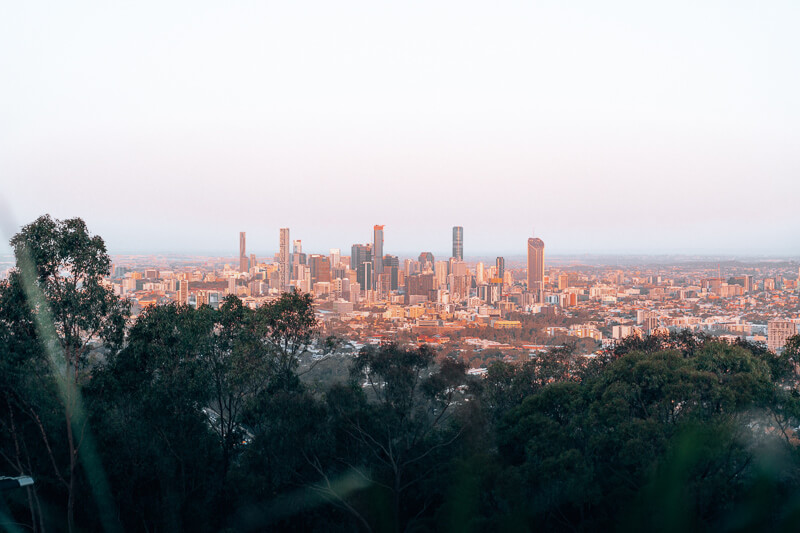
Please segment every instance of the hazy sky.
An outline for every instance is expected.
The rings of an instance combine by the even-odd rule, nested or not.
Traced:
[[[594,252],[800,254],[800,2],[563,2],[373,1],[276,2],[5,2],[0,12],[0,192],[18,225],[47,212],[59,218],[82,216],[93,232],[104,237],[111,253],[155,251],[238,253],[238,231],[247,231],[250,252],[276,251],[279,227],[285,226],[313,252],[370,241],[374,224],[385,224],[385,252],[449,251],[452,225],[464,225],[465,254],[522,254],[533,227],[552,253]]]

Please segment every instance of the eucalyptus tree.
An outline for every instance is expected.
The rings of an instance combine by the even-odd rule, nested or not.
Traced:
[[[49,369],[40,378],[52,380],[63,411],[68,466],[63,473],[57,466],[56,473],[67,492],[67,529],[73,531],[77,472],[81,454],[86,472],[108,527],[113,527],[114,520],[109,514],[102,471],[97,463],[81,399],[81,387],[88,375],[89,357],[93,347],[112,348],[122,342],[129,309],[127,302],[117,297],[104,279],[110,272],[111,262],[102,238],[90,234],[83,220],[79,218],[60,220],[44,215],[24,227],[10,240],[18,263],[0,289],[2,322],[6,337],[13,340],[11,349],[2,354],[5,363],[12,363],[18,370],[39,357],[40,365]],[[52,449],[59,444],[52,437],[54,429],[42,427],[41,436],[54,463],[58,454]],[[37,417],[37,398],[19,396],[20,403],[27,402],[29,416]]]
[[[434,352],[426,346],[410,348],[386,344],[379,347],[366,346],[355,358],[351,367],[351,382],[349,386],[335,386],[326,394],[333,432],[337,441],[337,461],[344,470],[338,473],[357,472],[374,492],[373,497],[386,512],[375,514],[376,504],[365,508],[354,503],[353,499],[336,491],[329,471],[317,470],[324,480],[315,486],[334,503],[350,511],[367,528],[399,530],[416,527],[423,518],[430,518],[430,512],[441,486],[423,486],[447,466],[455,445],[469,424],[469,420],[458,416],[469,404],[468,380],[464,363],[445,357],[437,361]]]

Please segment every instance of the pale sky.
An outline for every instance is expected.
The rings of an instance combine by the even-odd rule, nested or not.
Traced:
[[[449,251],[452,225],[464,225],[465,255],[522,254],[533,227],[552,253],[705,253],[800,255],[800,2],[563,2],[373,1],[265,2],[4,2],[0,12],[0,193],[18,226],[48,212],[58,218],[81,216],[112,252],[238,253],[238,231],[247,231],[250,252],[275,252],[280,227],[288,226],[309,252],[321,252],[371,240],[373,224],[385,224],[385,253]]]

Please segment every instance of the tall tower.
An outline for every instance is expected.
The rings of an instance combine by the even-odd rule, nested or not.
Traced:
[[[188,289],[188,280],[184,279],[179,281],[178,299],[178,303],[184,305],[188,305],[189,290]]]
[[[246,232],[240,232],[240,250],[239,259],[240,263],[239,268],[240,272],[248,272],[248,259],[246,253]]]
[[[497,257],[496,260],[496,277],[501,279],[504,278],[505,270],[505,264],[504,257]]]
[[[479,284],[484,282],[485,280],[485,266],[483,262],[478,262],[476,266],[476,280]]]
[[[374,282],[377,282],[378,278],[383,272],[383,242],[384,240],[383,235],[384,225],[375,225],[374,228],[373,255],[373,270],[372,277]]]
[[[452,233],[452,257],[459,261],[463,261],[463,227],[459,226],[454,226]]]
[[[279,273],[279,289],[282,293],[287,291],[290,283],[291,273],[289,245],[290,241],[290,232],[289,228],[280,228],[279,259],[278,271]]]
[[[536,298],[537,303],[541,303],[543,298],[544,278],[544,242],[538,238],[529,238],[527,248],[528,286],[528,291],[534,293]]]

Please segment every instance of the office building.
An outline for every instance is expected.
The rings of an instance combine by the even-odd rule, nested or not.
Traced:
[[[434,260],[434,255],[430,252],[422,252],[419,256],[418,260],[420,265],[420,270],[423,271],[430,269],[433,270]]]
[[[290,233],[289,228],[281,228],[279,232],[280,243],[279,241],[278,287],[281,292],[286,292],[289,286],[291,277],[291,264],[289,251]]]
[[[439,261],[435,263],[434,271],[435,275],[435,279],[437,284],[436,288],[439,289],[446,286],[449,273],[449,263],[446,261]]]
[[[383,273],[383,242],[384,238],[383,235],[384,225],[375,225],[374,228],[373,253],[373,279],[377,281],[378,277]]]
[[[459,226],[454,226],[452,230],[452,257],[459,261],[463,261],[463,227]]]
[[[354,244],[351,248],[350,268],[355,271],[358,271],[360,266],[365,262],[372,262],[372,244]],[[363,283],[359,282],[365,291],[371,287],[366,287]]]
[[[475,275],[477,283],[482,284],[480,283],[484,283],[485,279],[485,266],[483,262],[478,262],[476,266],[476,275]]]
[[[188,281],[189,280],[183,279],[180,282],[179,286],[178,303],[184,305],[188,305],[189,298]]]
[[[302,245],[301,240],[293,240],[293,251],[291,259],[291,279],[302,279],[298,274],[298,270],[299,265],[306,265],[306,255],[302,251]]]
[[[239,268],[240,272],[248,272],[248,260],[246,252],[246,232],[240,232],[240,245],[239,264]]]
[[[497,257],[496,260],[496,277],[499,278],[503,279],[505,274],[505,264],[504,257]]]
[[[317,283],[327,282],[328,284],[331,280],[330,271],[330,265],[328,257],[320,254],[312,254],[309,258],[310,273],[312,286]]]
[[[390,290],[398,290],[399,286],[399,272],[400,268],[399,257],[388,254],[384,256],[383,266],[384,264],[384,274],[388,275],[390,282]]]
[[[527,275],[528,289],[534,296],[536,303],[542,303],[544,284],[544,242],[538,238],[529,238],[527,249]]]
[[[356,271],[357,273],[357,283],[364,291],[371,291],[370,287],[374,287],[373,273],[372,269],[374,264],[370,261],[363,261],[358,267]]]

